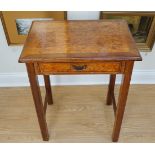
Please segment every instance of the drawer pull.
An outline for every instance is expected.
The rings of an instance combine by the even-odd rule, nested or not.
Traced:
[[[76,71],[81,71],[87,68],[87,65],[72,65],[73,69],[78,70]]]

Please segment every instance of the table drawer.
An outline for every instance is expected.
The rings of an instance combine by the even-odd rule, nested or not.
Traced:
[[[71,71],[74,72],[108,72],[106,73],[111,72],[120,72],[121,70],[121,63],[119,62],[100,62],[102,63],[98,62],[100,63],[72,63],[71,66]]]
[[[72,73],[76,74],[81,73],[121,73],[123,69],[123,63],[121,62],[92,62],[88,63],[84,62],[85,63],[76,62],[78,63],[39,63],[37,69],[39,73],[43,74],[48,73],[46,74],[59,73]]]

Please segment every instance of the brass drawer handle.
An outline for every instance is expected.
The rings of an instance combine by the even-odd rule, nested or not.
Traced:
[[[87,65],[72,65],[73,69],[77,70],[78,71],[79,71],[83,70],[87,68]]]

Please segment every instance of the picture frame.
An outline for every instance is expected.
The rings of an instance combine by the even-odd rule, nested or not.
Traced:
[[[9,46],[10,45],[20,45],[24,44],[25,40],[26,40],[27,34],[25,33],[20,33],[19,30],[21,31],[24,28],[22,27],[20,28],[18,27],[19,25],[24,26],[24,24],[22,24],[22,20],[23,21],[25,22],[25,26],[28,26],[29,23],[29,27],[30,27],[33,20],[31,19],[38,20],[44,20],[44,18],[48,20],[50,19],[55,20],[63,20],[67,19],[67,13],[64,11],[1,11],[1,17],[2,23],[6,37]],[[27,22],[24,21],[28,20],[27,21]],[[28,30],[27,31],[28,33]]]
[[[131,28],[135,29],[140,27],[143,31],[142,30],[140,31],[137,29],[137,31],[136,32],[132,32],[132,34],[135,39],[137,45],[139,49],[140,50],[146,52],[151,51],[153,47],[155,40],[155,12],[140,12],[128,11],[130,12],[122,11],[101,11],[100,14],[100,19],[109,19],[114,18],[118,19],[119,18],[127,20],[127,23],[130,18],[134,24],[129,23],[129,28],[133,27]],[[147,29],[147,33],[145,32],[144,29]],[[144,25],[141,21],[145,22]],[[146,21],[149,21],[148,24]],[[136,38],[140,38],[139,40]],[[137,25],[136,23],[137,21]],[[150,20],[147,20],[148,19]],[[142,38],[143,37],[145,38]]]

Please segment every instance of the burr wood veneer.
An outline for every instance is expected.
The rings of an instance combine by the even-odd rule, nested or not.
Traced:
[[[44,140],[48,140],[49,138],[45,115],[46,111],[47,103],[52,104],[52,95],[50,82],[49,75],[56,74],[110,74],[110,80],[107,97],[107,105],[111,105],[113,102],[113,106],[115,114],[115,119],[112,137],[112,141],[118,141],[121,125],[125,108],[134,61],[141,60],[141,57],[126,23],[124,20],[100,20],[96,21],[49,21],[33,22],[31,29],[27,38],[26,42],[19,60],[19,62],[26,63],[28,73],[37,114],[43,139]],[[122,74],[122,81],[117,106],[114,95],[114,88],[115,84],[116,74]],[[43,105],[41,97],[37,75],[43,75],[45,81],[46,95],[44,105]]]

